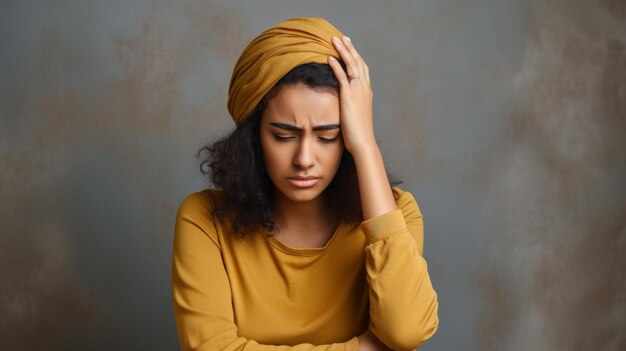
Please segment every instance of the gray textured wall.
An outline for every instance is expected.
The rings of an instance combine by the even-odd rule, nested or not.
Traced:
[[[626,344],[626,1],[508,0],[477,1],[449,0],[379,2],[367,1],[174,1],[131,1],[3,1],[0,7],[0,278],[0,346],[8,350],[105,349],[172,350],[178,347],[170,298],[170,257],[175,209],[186,194],[206,187],[194,156],[201,144],[234,128],[226,109],[228,82],[236,59],[249,41],[268,26],[291,17],[323,16],[351,37],[371,68],[377,136],[389,170],[405,181],[404,188],[414,193],[425,216],[425,254],[440,301],[440,329],[423,350],[625,350]]]

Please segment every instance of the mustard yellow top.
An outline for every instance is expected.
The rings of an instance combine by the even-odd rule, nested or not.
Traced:
[[[364,221],[358,225],[340,224],[323,248],[293,248],[259,230],[241,239],[227,233],[227,228],[211,217],[212,206],[222,194],[220,190],[210,189],[193,193],[185,198],[178,209],[173,246],[172,275],[172,296],[177,329],[182,350],[245,350],[257,351],[290,350],[358,350],[358,336],[367,330],[368,324],[379,339],[393,350],[412,350],[431,337],[438,328],[438,297],[432,286],[423,254],[423,216],[412,194],[394,187],[398,209]]]

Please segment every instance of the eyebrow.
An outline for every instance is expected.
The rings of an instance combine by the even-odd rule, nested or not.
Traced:
[[[296,131],[302,131],[303,129],[299,127],[292,125],[283,123],[275,122],[270,122],[269,124],[276,127],[287,130]],[[320,130],[331,130],[340,128],[340,124],[329,124],[327,125],[318,125],[311,128],[315,131]]]

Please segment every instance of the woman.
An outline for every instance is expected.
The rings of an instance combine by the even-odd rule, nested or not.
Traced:
[[[280,23],[263,32],[248,45],[235,65],[229,91],[228,109],[238,128],[230,135],[203,150],[208,150],[211,179],[217,188],[193,193],[183,200],[177,214],[173,252],[173,303],[181,349],[189,350],[412,350],[432,336],[438,328],[438,304],[423,255],[423,217],[413,196],[397,187],[398,182],[390,181],[374,136],[372,110],[372,94],[368,68],[349,39],[323,18],[295,18]]]

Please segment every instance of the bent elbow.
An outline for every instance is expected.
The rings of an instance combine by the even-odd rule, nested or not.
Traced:
[[[393,350],[404,351],[414,350],[420,346],[434,335],[438,328],[438,318],[435,318],[431,325],[425,326],[419,330],[413,328],[409,331],[404,331],[404,332],[397,330],[391,331],[386,335],[381,335],[379,338],[385,345]]]
[[[412,350],[420,346],[426,341],[430,339],[436,332],[438,328],[439,322],[438,316],[435,314],[434,318],[431,321],[429,325],[425,326],[421,329],[419,334],[418,334],[416,339],[411,340],[412,344],[408,349]]]
[[[439,326],[438,309],[438,303],[435,297],[426,310],[410,319],[411,323],[406,319],[385,325],[383,329],[377,328],[374,332],[380,340],[388,347],[394,350],[414,350],[420,346],[435,334]]]

